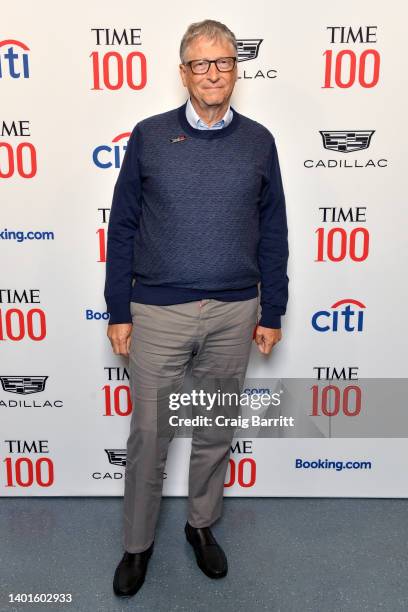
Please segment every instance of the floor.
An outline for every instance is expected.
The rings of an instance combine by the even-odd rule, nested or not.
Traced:
[[[143,588],[133,597],[123,601],[112,593],[112,579],[115,568],[123,553],[121,541],[123,498],[3,498],[0,502],[0,612],[72,610],[83,612],[114,612],[128,610],[156,612],[254,612],[266,610],[277,612],[395,612],[408,610],[408,499],[225,498],[223,518],[213,527],[213,533],[226,552],[229,563],[229,574],[222,580],[211,580],[200,571],[183,531],[186,513],[186,498],[163,498],[154,551]],[[9,603],[9,593],[72,593],[72,603]]]

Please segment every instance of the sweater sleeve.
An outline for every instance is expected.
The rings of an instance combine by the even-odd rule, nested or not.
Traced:
[[[131,323],[132,319],[130,311],[130,306],[132,286],[134,245],[135,235],[138,228],[141,205],[141,182],[139,168],[140,132],[136,124],[129,138],[126,150],[121,167],[114,189],[108,228],[106,264],[106,271],[104,295],[110,317],[109,324],[124,323]]]
[[[261,279],[260,291],[261,317],[258,325],[276,329],[281,327],[281,316],[285,314],[288,298],[288,289],[287,262],[289,253],[288,246],[288,234],[285,199],[278,157],[275,140],[273,140],[271,153],[268,164],[267,176],[262,191],[260,209],[260,238],[258,248],[258,262]]]

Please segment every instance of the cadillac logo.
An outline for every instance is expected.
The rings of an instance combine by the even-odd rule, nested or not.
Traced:
[[[237,42],[237,48],[238,62],[250,60],[255,59],[258,55],[259,48],[261,43],[264,39],[238,39]]]
[[[109,461],[110,464],[115,465],[122,466],[126,466],[126,454],[127,454],[126,450],[120,449],[105,449],[106,454],[107,453]]]
[[[359,150],[367,149],[370,144],[371,138],[375,130],[359,130],[357,131],[320,131],[323,141],[323,145],[325,149],[346,153]]]
[[[0,376],[0,378],[3,390],[7,392],[14,393],[22,395],[26,395],[43,391],[45,387],[45,382],[49,376]]]

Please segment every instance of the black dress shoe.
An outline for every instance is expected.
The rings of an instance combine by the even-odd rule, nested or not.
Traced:
[[[201,570],[210,578],[221,578],[225,576],[228,570],[227,560],[224,552],[215,539],[209,527],[199,528],[193,527],[186,521],[185,530],[186,538],[193,548],[196,557],[197,563]]]
[[[116,569],[113,582],[113,590],[116,595],[124,597],[129,597],[135,594],[140,588],[143,585],[149,559],[153,551],[154,541],[147,550],[139,553],[130,553],[125,551],[122,559]]]

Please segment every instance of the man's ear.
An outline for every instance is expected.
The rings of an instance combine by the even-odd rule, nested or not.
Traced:
[[[180,76],[182,80],[184,86],[186,86],[185,79],[185,73],[184,66],[183,64],[179,64],[179,68]]]

